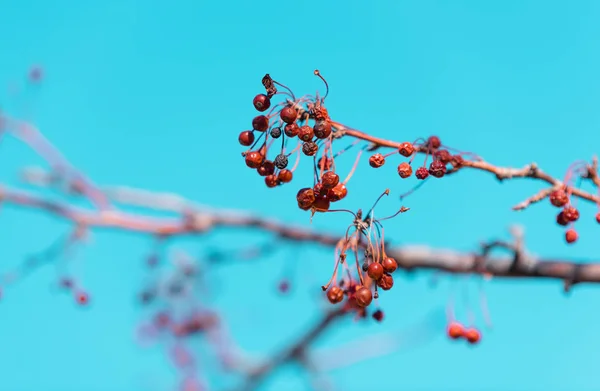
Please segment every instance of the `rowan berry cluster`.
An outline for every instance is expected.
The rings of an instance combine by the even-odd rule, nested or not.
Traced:
[[[477,344],[481,339],[481,334],[478,329],[473,327],[465,328],[461,323],[454,321],[449,323],[447,329],[447,333],[448,337],[454,340],[465,339],[468,343],[473,344]]]
[[[336,263],[333,274],[329,282],[322,287],[330,303],[337,304],[345,300],[347,310],[355,310],[362,318],[367,316],[366,308],[370,306],[374,299],[378,299],[380,290],[389,291],[394,285],[393,273],[398,269],[398,264],[395,259],[387,255],[385,250],[384,229],[381,221],[394,217],[409,210],[403,207],[394,215],[381,219],[374,219],[373,214],[374,207],[383,195],[388,195],[390,190],[386,190],[379,198],[365,219],[360,209],[356,214],[345,210],[354,216],[354,223],[348,228],[346,236],[336,245],[335,256]],[[383,320],[383,313],[379,308],[371,316],[378,321]],[[348,262],[348,253],[354,253],[354,262]],[[340,267],[345,271],[340,274]],[[355,231],[350,234],[352,227]],[[354,264],[353,268],[349,264]]]
[[[267,113],[256,116],[252,121],[252,129],[241,132],[238,138],[240,144],[250,148],[242,153],[248,167],[257,171],[264,179],[266,186],[272,188],[292,181],[294,172],[298,165],[301,154],[312,158],[314,167],[314,186],[301,188],[296,196],[299,209],[321,212],[328,210],[332,202],[336,202],[346,197],[347,193],[346,184],[350,176],[342,181],[336,172],[334,160],[343,150],[334,155],[332,145],[334,130],[325,103],[329,90],[327,83],[318,70],[313,73],[324,81],[327,91],[324,97],[308,95],[297,98],[289,88],[271,78],[267,73],[261,81],[267,93],[255,95],[253,102],[255,109]],[[289,160],[295,153],[296,157],[293,167],[289,168]],[[274,105],[273,99],[278,95],[285,99]],[[289,141],[296,141],[296,147],[288,147]],[[281,87],[284,91],[278,91],[277,86]],[[281,140],[280,144],[276,141]]]
[[[415,177],[420,180],[424,180],[431,176],[437,178],[441,178],[447,173],[448,163],[454,168],[459,168],[462,164],[464,160],[461,153],[452,154],[442,145],[438,136],[432,136],[425,140],[418,140],[413,143],[408,142],[404,142],[399,145],[398,149],[385,155],[378,153],[373,154],[369,159],[370,166],[374,168],[380,168],[385,164],[388,157],[397,154],[410,159],[400,163],[397,167],[397,171],[399,176],[404,179],[411,177],[413,173],[412,163],[419,151],[425,153],[424,163],[415,170]],[[427,164],[431,156],[431,163]]]

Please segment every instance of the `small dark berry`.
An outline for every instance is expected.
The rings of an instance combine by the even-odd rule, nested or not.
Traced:
[[[317,138],[321,139],[325,139],[329,137],[331,135],[332,131],[332,126],[330,122],[331,121],[323,120],[319,120],[315,123],[314,128],[314,133]]]
[[[398,173],[401,178],[405,179],[411,176],[413,172],[412,168],[410,164],[406,162],[403,162],[398,165],[397,171],[398,169]]]
[[[274,165],[279,169],[284,169],[287,167],[288,163],[288,157],[284,154],[279,154],[275,157],[274,161]]]
[[[435,149],[439,148],[441,145],[441,140],[436,136],[432,136],[428,138],[428,140],[427,144],[430,148]]]
[[[384,314],[382,310],[378,309],[372,314],[373,319],[377,321],[377,322],[381,322],[383,320],[384,316]]]
[[[282,130],[280,127],[276,127],[272,129],[271,128],[270,134],[272,138],[277,139],[281,136],[282,132]]]
[[[374,168],[378,168],[384,165],[385,163],[385,159],[383,155],[379,153],[376,153],[369,158],[369,162],[370,166]]]
[[[562,226],[566,226],[569,224],[569,220],[566,217],[563,211],[560,211],[556,217],[556,223]]]
[[[247,153],[245,157],[245,160],[246,164],[249,168],[258,169],[261,165],[263,163],[264,159],[263,155],[256,151],[252,151],[248,153]]]
[[[290,106],[287,106],[281,110],[280,114],[280,118],[285,122],[288,124],[294,123],[296,121],[297,117],[297,110]]]
[[[414,152],[414,147],[411,143],[407,142],[403,142],[399,147],[399,152],[402,156],[406,157],[410,157]]]
[[[307,156],[314,156],[318,151],[318,146],[316,143],[312,141],[307,141],[309,142],[304,142],[302,148],[302,152]]]
[[[251,146],[255,139],[254,133],[251,131],[244,131],[239,134],[239,135],[238,139],[240,144],[244,146]]]
[[[259,94],[255,96],[253,100],[253,104],[257,111],[263,112],[269,108],[271,103],[269,97],[263,94]]]
[[[433,177],[440,178],[444,176],[446,172],[446,165],[440,161],[436,160],[431,163],[429,168],[429,172]]]
[[[418,168],[415,175],[417,178],[418,179],[422,180],[426,179],[429,175],[428,169],[422,166]]]
[[[253,129],[261,132],[265,132],[268,129],[269,125],[269,120],[266,116],[262,115],[259,115],[254,118],[252,122]]]

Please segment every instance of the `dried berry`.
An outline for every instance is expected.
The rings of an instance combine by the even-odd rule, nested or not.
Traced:
[[[326,171],[330,170],[333,164],[333,159],[330,157],[326,156],[322,156],[319,160],[317,164],[319,169]]]
[[[280,171],[278,175],[278,180],[283,183],[288,183],[292,181],[293,175],[292,171],[285,169],[284,169]]]
[[[579,211],[575,208],[571,206],[568,206],[563,209],[564,216],[568,221],[573,222],[577,221],[578,220],[580,216]]]
[[[301,209],[306,210],[310,209],[315,200],[315,195],[313,189],[309,188],[303,188],[298,191],[297,195],[297,199],[298,205]]]
[[[346,197],[347,195],[347,190],[346,186],[342,183],[338,183],[336,186],[328,191],[328,197],[331,202],[336,202]]]
[[[405,179],[411,176],[413,172],[411,165],[407,162],[403,162],[399,164],[397,169],[398,173],[401,178]]]
[[[429,172],[424,166],[418,168],[415,174],[416,178],[420,180],[424,180],[429,176]]]
[[[371,167],[378,168],[384,165],[385,163],[385,159],[383,155],[379,153],[376,153],[369,158],[369,163]]]
[[[463,326],[460,323],[456,322],[452,322],[448,325],[447,330],[447,334],[450,338],[454,339],[458,339],[464,336],[465,336],[465,330]]]
[[[568,229],[565,234],[565,238],[567,243],[573,243],[577,241],[578,237],[578,236],[577,232],[573,229]]]
[[[403,142],[399,147],[399,152],[402,156],[406,157],[410,157],[414,152],[415,151],[414,147],[411,143],[407,142]]]
[[[282,130],[280,127],[276,127],[272,129],[271,128],[270,134],[272,138],[277,139],[281,136],[282,132]]]
[[[452,159],[452,155],[448,152],[450,151],[446,150],[442,149],[443,150],[439,150],[434,153],[434,157],[437,161],[438,160],[444,164],[449,164]]]
[[[324,212],[328,210],[329,210],[330,205],[330,201],[327,195],[328,194],[317,194],[319,195],[315,195],[315,200],[312,205],[312,209],[316,212]]]
[[[290,123],[292,124],[287,124],[284,128],[285,135],[291,138],[297,136],[299,132],[299,126],[295,123]]]
[[[263,155],[256,151],[251,151],[246,154],[245,159],[246,165],[251,168],[255,169],[259,168],[261,164],[262,164],[264,159]]]
[[[481,338],[481,334],[480,333],[477,329],[473,328],[469,328],[464,331],[464,336],[470,344],[475,344],[479,342]]]
[[[563,211],[560,211],[556,217],[556,223],[562,226],[565,226],[569,224],[569,220],[566,217]]]
[[[372,314],[373,319],[377,321],[377,322],[381,322],[384,318],[384,314],[382,310],[378,309]]]
[[[434,160],[430,165],[429,169],[429,173],[434,177],[439,178],[443,177],[446,172],[446,165],[440,161],[438,160]]]
[[[274,165],[279,169],[284,169],[287,167],[288,163],[288,157],[284,154],[279,154],[275,157],[274,161]]]
[[[332,171],[328,171],[323,174],[321,181],[323,188],[328,190],[334,188],[339,182],[339,176],[334,172]]]
[[[377,285],[384,290],[389,290],[393,287],[394,281],[392,276],[388,274],[384,274],[377,282]]]
[[[441,142],[438,136],[432,136],[428,138],[427,144],[429,148],[435,149],[439,148],[441,146]]]
[[[304,142],[302,146],[302,152],[307,156],[314,156],[318,151],[318,146],[315,142],[309,141],[308,142]]]
[[[279,184],[278,177],[277,175],[270,174],[265,177],[265,184],[270,188],[276,187]]]
[[[269,160],[264,160],[260,166],[257,170],[260,176],[266,176],[274,174],[275,168],[275,166],[273,162]]]
[[[314,136],[314,133],[313,128],[307,125],[302,125],[304,126],[301,126],[299,131],[298,134],[298,138],[302,140],[303,141],[311,141]]]
[[[560,189],[551,192],[549,197],[551,204],[557,207],[562,207],[566,205],[569,201],[569,198],[567,194],[564,190]]]

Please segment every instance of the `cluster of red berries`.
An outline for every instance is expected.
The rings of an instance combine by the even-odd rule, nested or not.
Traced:
[[[398,175],[404,179],[409,178],[413,173],[412,162],[416,156],[416,152],[423,152],[426,154],[424,164],[415,170],[415,177],[420,180],[424,180],[431,176],[437,178],[441,178],[447,173],[447,165],[450,164],[455,168],[460,167],[464,161],[462,155],[458,154],[452,155],[448,150],[443,148],[439,137],[435,136],[431,136],[426,141],[413,143],[407,142],[401,143],[396,151],[383,155],[380,153],[373,154],[369,159],[370,166],[374,168],[380,168],[385,164],[386,158],[397,153],[405,157],[411,159],[407,162],[402,162],[397,166]],[[429,156],[433,157],[431,163],[427,166]]]
[[[550,193],[549,199],[552,205],[561,209],[561,211],[557,214],[556,219],[557,224],[568,227],[568,228],[565,234],[566,243],[572,243],[576,242],[578,238],[578,234],[572,226],[579,219],[580,215],[579,211],[570,202],[570,193],[566,186],[562,188],[554,190]],[[595,219],[600,223],[600,214],[598,214]]]
[[[481,333],[475,327],[465,328],[461,323],[454,321],[449,323],[447,329],[447,333],[448,337],[454,340],[465,339],[468,343],[473,344],[477,344],[481,339]]]

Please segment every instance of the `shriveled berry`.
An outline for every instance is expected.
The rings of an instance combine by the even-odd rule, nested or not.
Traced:
[[[393,273],[397,268],[398,266],[397,262],[394,258],[388,257],[387,257],[383,259],[381,264],[385,272],[389,274]]]
[[[302,125],[304,126],[301,126],[297,137],[303,141],[311,141],[314,136],[314,133],[313,128],[307,125]]]
[[[259,174],[259,175],[264,176],[272,175],[273,174],[275,170],[275,166],[273,162],[269,160],[264,160],[260,166],[257,170]]]
[[[397,169],[398,173],[401,178],[405,179],[411,176],[413,172],[411,165],[407,162],[403,162],[399,164]]]
[[[290,123],[292,124],[287,124],[284,129],[285,135],[291,138],[297,136],[299,132],[300,128],[299,127],[296,123]]]
[[[284,169],[280,171],[278,175],[278,180],[283,183],[288,183],[292,181],[293,175],[292,171],[285,169]]]
[[[388,274],[384,274],[377,282],[377,285],[384,290],[389,290],[393,287],[394,281],[392,276]]]
[[[325,156],[323,156],[319,159],[318,164],[318,168],[322,170],[326,171],[330,170],[333,164],[333,160],[331,157]]]
[[[311,141],[307,141],[309,142],[304,142],[302,146],[302,152],[307,156],[314,156],[318,151],[318,146],[315,142]]]
[[[297,195],[297,199],[298,205],[301,209],[306,210],[310,209],[315,200],[315,194],[312,188],[303,188],[298,191]]]
[[[272,129],[271,128],[270,134],[272,138],[277,139],[280,137],[281,137],[282,131],[281,127],[276,127]]]
[[[344,297],[344,293],[342,289],[340,287],[334,286],[327,291],[327,297],[329,301],[333,304],[336,304],[342,301]]]
[[[271,104],[270,99],[267,95],[263,94],[259,94],[255,96],[253,100],[253,104],[257,111],[263,112],[269,108]]]
[[[556,217],[556,220],[557,224],[564,226],[568,225],[569,224],[569,220],[566,217],[563,211],[560,211]]]
[[[429,175],[429,171],[424,167],[422,166],[418,168],[415,174],[416,178],[422,180],[426,179]]]
[[[265,184],[270,188],[276,187],[279,184],[278,177],[279,176],[272,174],[265,176]]]
[[[463,157],[460,155],[453,155],[451,158],[450,162],[453,167],[455,168],[460,167],[463,165],[464,161]]]
[[[262,115],[260,115],[255,117],[252,121],[252,125],[253,129],[261,132],[265,132],[268,129],[269,125],[269,120],[266,116]]]
[[[456,322],[452,322],[448,325],[447,330],[447,336],[453,339],[458,339],[464,336],[465,336],[465,330],[464,328],[460,323]]]
[[[378,322],[381,322],[384,318],[384,314],[382,310],[378,309],[372,314],[372,318]]]
[[[380,263],[374,262],[369,265],[367,269],[367,273],[370,278],[376,281],[380,279],[383,275],[384,273],[384,269],[382,265]]]
[[[571,222],[574,222],[578,220],[580,216],[579,211],[574,207],[570,206],[563,208],[563,212],[566,219]]]
[[[356,300],[356,304],[361,307],[366,307],[371,303],[373,298],[372,295],[371,290],[365,287],[361,287],[355,292],[354,296]]]
[[[329,137],[331,135],[332,131],[332,126],[330,122],[331,121],[323,120],[317,120],[313,128],[314,130],[314,135],[319,139],[325,139]]]
[[[263,155],[256,151],[251,151],[246,154],[245,159],[246,164],[249,168],[258,169],[261,165],[263,163],[264,159]]]
[[[336,186],[328,191],[328,198],[329,198],[331,202],[336,202],[341,200],[347,196],[347,189],[344,183],[338,183]]]
[[[555,206],[556,207],[562,207],[566,205],[569,201],[569,197],[565,191],[561,189],[558,189],[551,192],[549,197],[551,204]]]
[[[578,236],[577,232],[573,229],[570,229],[566,231],[565,236],[567,243],[573,243],[577,241],[578,237]]]
[[[288,124],[290,124],[295,122],[297,118],[297,110],[290,106],[286,106],[281,110],[280,114],[280,118],[285,122]]]
[[[244,131],[239,134],[239,135],[238,139],[240,144],[244,146],[251,146],[255,139],[254,133],[251,131]]]
[[[443,177],[446,172],[446,165],[440,161],[438,160],[434,160],[430,165],[429,169],[429,173],[434,177],[439,178]]]
[[[412,144],[408,142],[403,142],[399,147],[399,152],[402,156],[406,157],[410,157],[414,152],[415,150],[413,144]]]
[[[275,157],[274,161],[274,165],[279,169],[284,169],[287,167],[288,163],[288,157],[284,154],[279,154]]]
[[[369,162],[370,166],[374,168],[378,168],[384,165],[385,163],[385,159],[383,155],[379,153],[376,153],[369,158]]]
[[[473,328],[469,328],[464,331],[464,336],[470,344],[474,344],[478,343],[481,339],[481,334],[477,329]]]
[[[328,190],[334,188],[339,182],[339,177],[335,172],[331,171],[326,171],[322,176],[321,181],[323,188]]]
[[[435,159],[440,161],[445,164],[449,163],[452,159],[452,155],[450,154],[448,150],[440,149],[442,150],[439,150],[434,153],[434,157]]]
[[[326,195],[328,192],[328,190],[323,187],[323,183],[322,182],[318,182],[314,185],[313,190],[316,196],[317,195]]]
[[[324,212],[330,209],[330,201],[327,195],[328,194],[319,194],[315,196],[315,200],[312,205],[312,209],[317,212]]]
[[[430,136],[428,139],[427,144],[429,148],[435,149],[439,148],[441,145],[441,140],[436,136]]]

